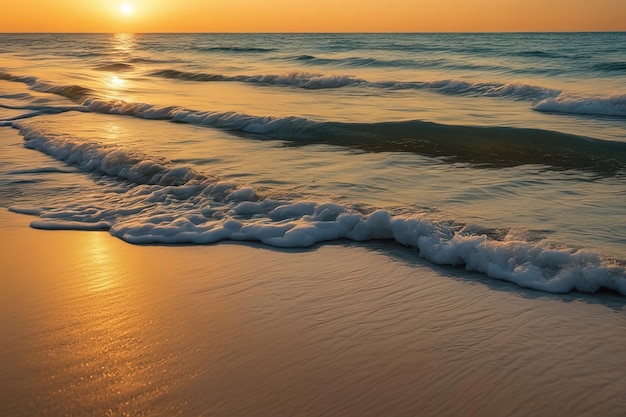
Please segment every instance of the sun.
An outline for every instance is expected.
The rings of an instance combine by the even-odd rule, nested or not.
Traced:
[[[132,14],[133,10],[133,8],[131,4],[127,3],[124,3],[120,5],[120,12],[125,15],[129,15]]]

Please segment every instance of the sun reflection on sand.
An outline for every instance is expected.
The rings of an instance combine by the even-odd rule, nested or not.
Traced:
[[[27,288],[20,284],[11,292],[37,300],[21,309],[22,321],[18,321],[19,315],[14,316],[8,341],[13,341],[3,353],[13,364],[3,376],[12,375],[16,382],[14,387],[3,386],[2,403],[26,404],[22,393],[33,392],[27,400],[34,412],[25,415],[38,415],[37,410],[46,409],[49,415],[138,415],[137,410],[150,410],[168,393],[181,377],[168,344],[170,340],[176,340],[177,330],[172,325],[176,320],[171,316],[165,320],[157,313],[164,303],[158,301],[162,294],[152,292],[147,284],[158,272],[141,250],[128,251],[124,243],[112,238],[108,233],[92,232],[86,233],[61,231],[42,236],[37,242],[48,249],[33,262],[31,257],[22,256],[35,229],[26,229],[25,233],[8,235],[16,244],[6,249],[6,255],[17,262],[16,268],[5,270],[15,283],[31,283]]]
[[[124,266],[124,259],[117,259],[115,254],[120,252],[112,252],[108,244],[110,240],[108,233],[88,233],[84,238],[88,241],[83,249],[83,259],[87,259],[90,261],[85,263],[86,267],[85,275],[89,277],[88,282],[90,291],[103,291],[110,290],[120,285],[123,274]]]

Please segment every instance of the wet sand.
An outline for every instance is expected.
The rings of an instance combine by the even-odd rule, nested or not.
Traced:
[[[611,295],[553,295],[526,290],[457,269],[434,267],[401,248],[389,248],[385,243],[365,245],[328,245],[298,252],[229,243],[206,246],[132,246],[103,232],[41,231],[27,227],[32,218],[0,210],[0,335],[0,415],[5,416],[503,416],[623,416],[626,412],[626,299]]]

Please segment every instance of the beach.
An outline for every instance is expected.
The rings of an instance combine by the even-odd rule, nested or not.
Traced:
[[[623,417],[626,413],[626,222],[626,97],[623,78],[625,33],[306,33],[238,34],[230,33],[0,34],[0,417],[129,416],[242,416]]]
[[[227,243],[203,246],[132,246],[103,232],[43,231],[27,227],[31,218],[0,210],[2,241],[0,307],[1,338],[0,413],[4,416],[161,416],[319,416],[323,415],[396,416],[622,416],[626,410],[623,336],[626,331],[626,310],[619,296],[553,295],[524,289],[452,268],[438,267],[396,249],[390,252],[384,242],[368,245],[334,244],[303,250],[278,250],[262,246]]]

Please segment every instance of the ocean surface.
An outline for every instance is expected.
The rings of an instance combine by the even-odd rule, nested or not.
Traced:
[[[131,244],[207,244],[228,240],[258,242],[278,248],[308,247],[326,242],[383,240],[414,249],[410,253],[439,265],[451,265],[541,291],[558,293],[611,291],[626,295],[626,33],[490,34],[0,34],[0,206],[34,216],[31,227],[46,229],[104,230]]]

